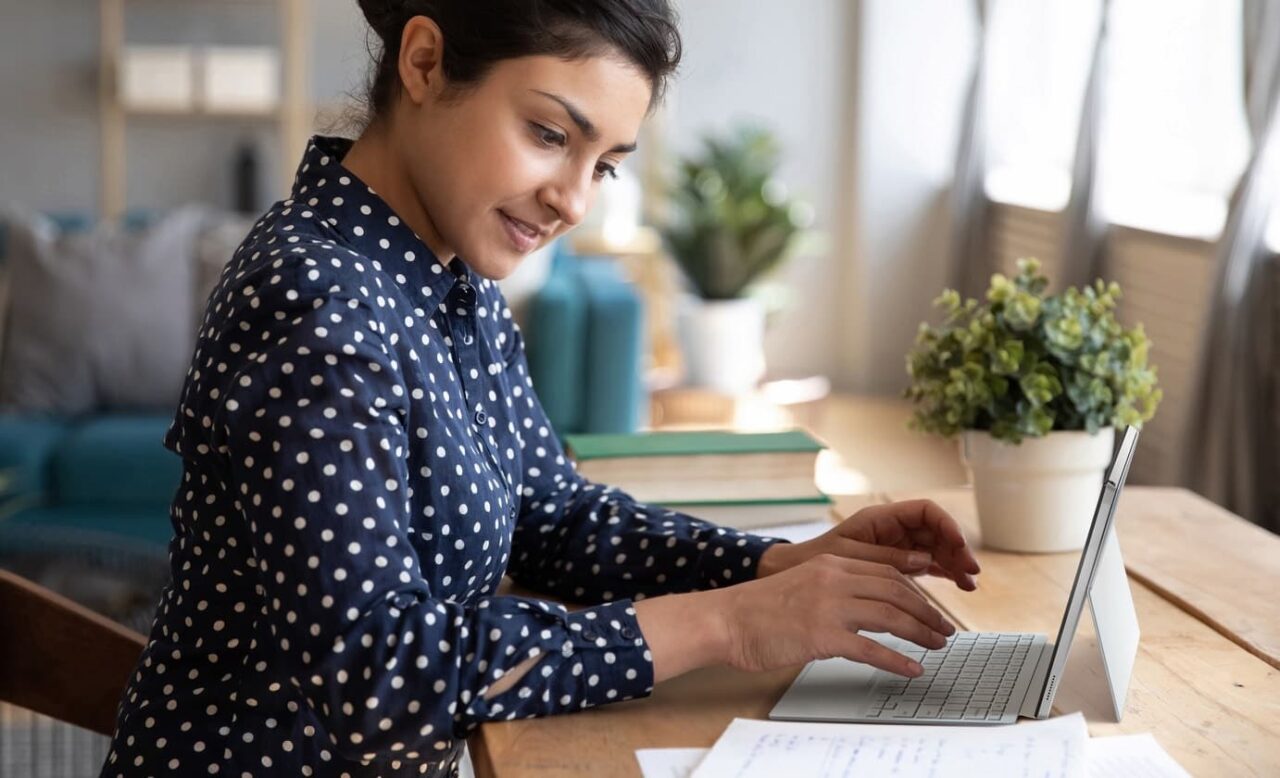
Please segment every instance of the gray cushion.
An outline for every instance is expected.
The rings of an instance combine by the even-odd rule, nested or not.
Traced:
[[[7,321],[9,304],[8,301],[8,266],[4,259],[0,257],[0,363],[3,363],[3,355],[4,335]],[[7,240],[7,229],[5,239]]]
[[[196,330],[203,326],[203,320],[209,298],[221,279],[221,275],[236,250],[254,225],[252,217],[225,213],[210,216],[198,242],[195,261],[194,285],[194,308],[193,312]]]
[[[177,403],[194,342],[192,294],[195,244],[208,213],[199,207],[177,209],[141,232],[128,232],[108,224],[83,234],[60,235],[51,220],[38,215],[13,211],[7,218],[10,234],[8,255],[10,302],[5,345],[0,356],[0,404],[4,409],[60,413],[80,413],[101,410],[171,410]]]

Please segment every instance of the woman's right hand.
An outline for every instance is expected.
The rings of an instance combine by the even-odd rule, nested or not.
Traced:
[[[761,671],[806,663],[811,660],[842,657],[911,678],[924,672],[919,664],[869,638],[858,635],[857,631],[888,632],[928,649],[940,649],[956,628],[913,587],[904,575],[891,566],[823,554],[777,574],[718,590],[722,628],[727,637],[727,664],[742,670]]]

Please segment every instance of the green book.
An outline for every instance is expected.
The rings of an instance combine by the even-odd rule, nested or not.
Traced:
[[[672,504],[684,506],[710,507],[715,506],[733,507],[752,506],[787,506],[810,505],[829,505],[834,503],[831,497],[825,494],[820,493],[815,495],[795,498],[739,499],[709,499],[687,500]]]
[[[664,431],[630,434],[575,434],[566,436],[566,445],[571,455],[579,461],[614,458],[740,454],[795,453],[817,453],[825,447],[804,430],[793,429],[781,432],[741,433],[712,430],[684,431]]]

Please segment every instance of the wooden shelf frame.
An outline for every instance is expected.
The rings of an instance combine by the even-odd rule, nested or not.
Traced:
[[[310,0],[215,0],[221,5],[255,7],[273,3],[277,8],[281,65],[280,105],[270,110],[259,112],[224,112],[199,110],[167,111],[128,109],[119,98],[119,71],[126,42],[125,15],[128,4],[144,4],[150,0],[99,0],[100,22],[99,110],[100,114],[100,161],[99,212],[104,221],[118,220],[127,209],[127,125],[130,118],[197,120],[258,120],[275,122],[280,140],[280,164],[277,174],[277,189],[284,193],[290,188],[295,167],[304,150],[312,128],[313,100],[310,88],[312,11]]]

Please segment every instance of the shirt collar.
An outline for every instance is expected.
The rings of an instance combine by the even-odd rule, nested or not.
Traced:
[[[420,294],[437,304],[443,303],[453,286],[461,281],[477,286],[477,279],[465,262],[457,256],[447,264],[441,262],[419,237],[374,190],[340,163],[353,143],[350,139],[317,135],[311,138],[296,173],[291,196],[294,205],[304,204],[341,237],[348,248],[370,259],[387,272],[404,288],[415,296]]]

